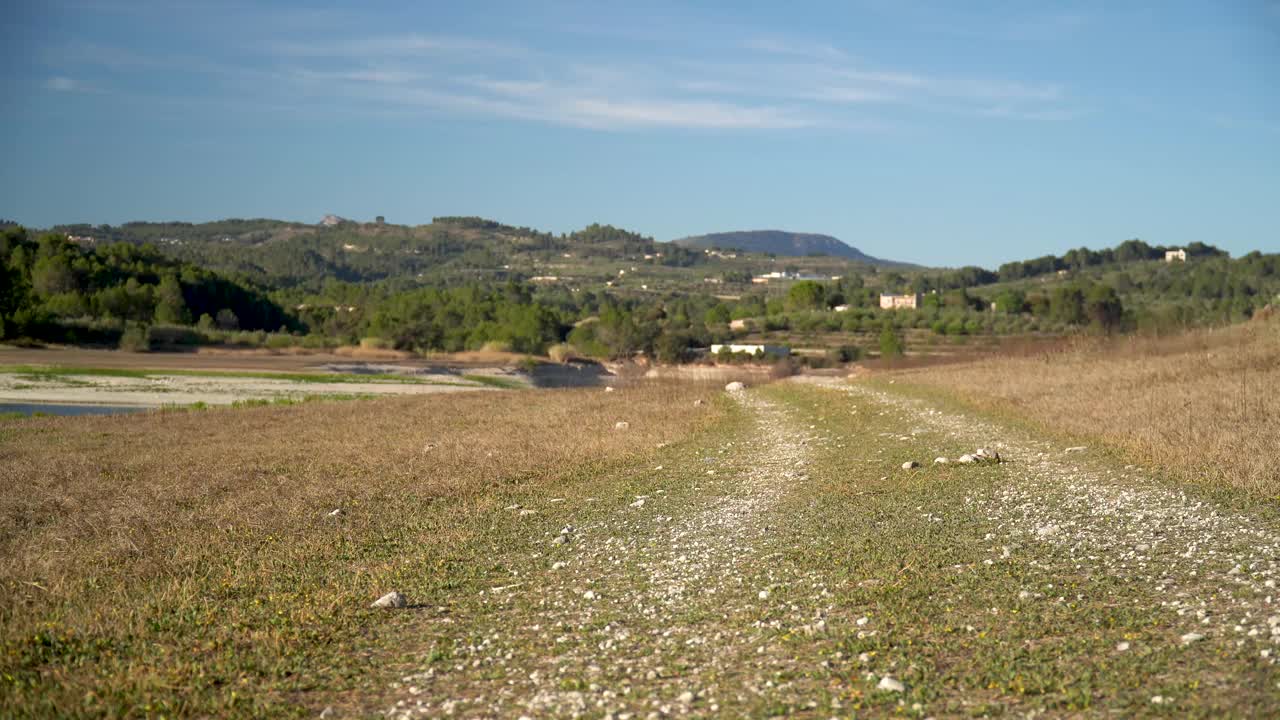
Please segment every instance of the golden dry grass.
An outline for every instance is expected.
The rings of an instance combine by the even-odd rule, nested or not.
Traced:
[[[915,384],[943,389],[988,409],[1012,412],[1053,429],[1115,445],[1144,462],[1168,468],[1189,479],[1274,495],[1280,492],[1280,318],[1274,316],[1227,328],[1197,331],[1164,339],[1131,338],[1084,341],[1054,351],[1031,356],[987,358],[969,364],[901,371],[894,376]]]
[[[628,457],[643,457],[662,442],[677,441],[720,416],[719,404],[693,406],[703,388],[667,383],[638,385],[613,394],[592,390],[468,394],[244,409],[154,413],[129,416],[31,419],[0,424],[0,705],[32,714],[255,714],[359,661],[348,645],[382,619],[364,608],[381,593],[394,587],[429,594],[472,566],[467,543],[484,528],[484,515],[516,496],[572,493],[574,483]],[[626,431],[613,430],[618,419],[631,423]],[[345,512],[338,520],[326,515],[336,507]]]

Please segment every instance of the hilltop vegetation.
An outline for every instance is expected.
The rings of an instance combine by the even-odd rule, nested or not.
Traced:
[[[972,266],[955,269],[883,267],[831,257],[784,258],[691,250],[613,226],[596,224],[559,236],[477,217],[436,217],[431,224],[413,227],[330,219],[331,224],[309,225],[271,220],[229,220],[206,224],[130,223],[117,227],[65,226],[36,241],[19,227],[7,228],[1,262],[14,279],[3,301],[4,336],[100,343],[119,342],[130,322],[140,329],[130,346],[220,342],[319,347],[363,343],[419,352],[495,348],[563,355],[621,358],[642,354],[668,361],[690,360],[698,349],[732,340],[802,344],[842,361],[884,348],[895,352],[977,336],[1152,332],[1244,320],[1280,295],[1280,256],[1255,253],[1234,260],[1209,244],[1191,244],[1186,263],[1164,263],[1165,248],[1131,240],[1100,252],[1082,248],[1064,254],[1005,264],[996,270]],[[879,294],[920,292],[922,305],[916,310],[880,310]],[[751,281],[766,270],[774,275],[766,285]]]
[[[56,226],[53,231],[110,242],[156,245],[164,254],[228,274],[240,274],[264,285],[315,290],[328,278],[358,283],[394,280],[401,287],[422,283],[516,280],[569,264],[579,270],[593,271],[592,261],[626,259],[648,255],[658,264],[670,267],[686,267],[704,262],[703,253],[659,243],[643,235],[607,225],[594,224],[572,233],[556,235],[525,227],[515,227],[478,217],[436,217],[429,225],[411,226],[343,221],[330,225],[310,225],[270,220],[230,220],[194,225],[187,223],[127,223],[121,226]]]
[[[672,244],[689,248],[731,250],[786,256],[798,256],[827,255],[881,265],[906,265],[872,257],[832,236],[819,234],[790,232],[775,230],[758,230],[715,233],[676,239]]]

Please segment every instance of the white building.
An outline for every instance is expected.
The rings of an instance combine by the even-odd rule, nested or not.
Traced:
[[[759,344],[712,344],[710,348],[711,354],[718,354],[723,351],[734,353],[743,353],[749,355],[754,355],[758,354],[785,357],[790,355],[790,349],[786,346]]]
[[[1185,249],[1177,249],[1175,250],[1170,250],[1165,252],[1165,263],[1180,262],[1186,262],[1187,256]]]
[[[880,294],[880,307],[883,309],[916,309],[920,307],[921,303],[921,297],[919,293],[898,295],[886,294]]]

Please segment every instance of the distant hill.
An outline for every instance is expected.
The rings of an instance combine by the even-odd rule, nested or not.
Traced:
[[[688,237],[672,241],[677,245],[688,248],[707,249],[736,249],[747,252],[770,253],[780,256],[803,256],[823,255],[846,258],[851,260],[882,265],[908,265],[903,263],[872,257],[832,236],[820,234],[800,233],[776,230],[757,230],[715,233]]]

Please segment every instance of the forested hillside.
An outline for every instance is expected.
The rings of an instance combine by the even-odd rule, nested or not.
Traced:
[[[323,347],[361,343],[419,352],[491,348],[619,358],[642,354],[670,361],[689,359],[711,344],[742,338],[821,348],[845,360],[871,350],[900,351],[906,336],[964,340],[965,336],[1056,336],[1074,333],[1158,332],[1245,320],[1280,296],[1280,255],[1255,253],[1234,259],[1211,245],[1191,244],[1186,262],[1164,262],[1165,248],[1133,240],[1099,251],[1082,248],[1064,254],[1005,264],[995,271],[975,266],[953,269],[884,267],[830,258],[773,258],[752,253],[733,258],[666,244],[614,226],[594,224],[574,233],[555,235],[475,217],[436,217],[431,224],[412,227],[342,221],[325,226],[267,220],[230,220],[207,224],[131,223],[118,227],[65,226],[36,238],[16,225],[5,228],[0,253],[4,274],[2,337],[161,348],[174,342]],[[881,310],[880,293],[920,293],[921,306],[914,310]],[[765,283],[753,282],[753,274],[782,269]],[[798,269],[826,280],[791,280]]]
[[[538,274],[540,266],[570,266],[579,272],[592,270],[595,261],[621,260],[650,255],[660,264],[674,268],[704,263],[703,253],[655,242],[652,238],[608,225],[594,224],[573,233],[555,235],[525,227],[515,227],[478,217],[437,217],[428,225],[411,226],[343,221],[330,225],[309,225],[271,220],[228,220],[204,224],[135,222],[117,226],[57,225],[52,231],[106,242],[151,243],[166,255],[228,274],[238,274],[275,287],[319,288],[327,277],[349,282],[395,280],[418,282],[494,281]]]
[[[189,263],[178,262],[159,253],[153,246],[113,243],[91,248],[68,241],[64,234],[48,233],[32,239],[22,227],[7,227],[0,235],[0,268],[4,282],[0,286],[0,337],[30,336],[51,339],[93,341],[118,337],[128,323],[183,325],[199,324],[226,330],[297,330],[297,321],[256,288]]]

